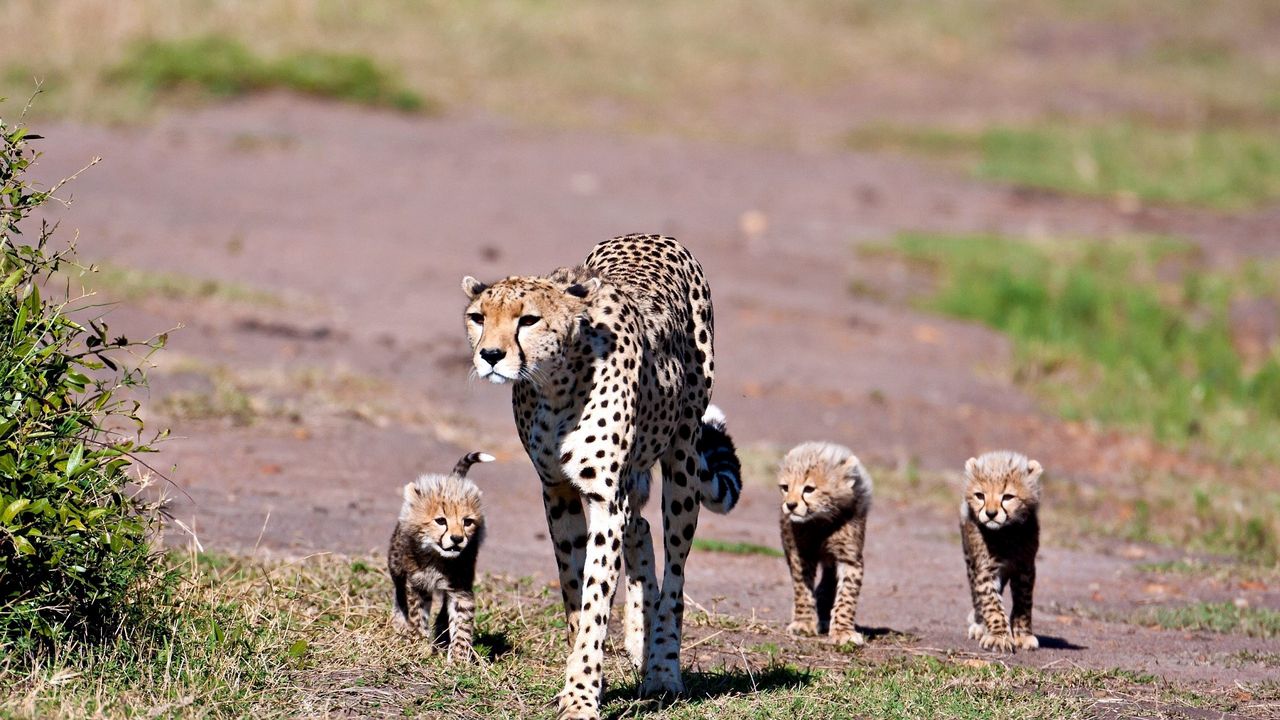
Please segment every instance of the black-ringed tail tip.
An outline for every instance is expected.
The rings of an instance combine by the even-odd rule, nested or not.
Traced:
[[[465,478],[471,466],[477,463],[485,463],[492,462],[496,459],[493,455],[483,452],[472,452],[463,456],[456,465],[453,471],[454,475]]]
[[[742,485],[740,464],[733,441],[727,431],[727,421],[723,412],[717,405],[709,405],[703,415],[701,432],[697,447],[699,458],[699,472],[702,483],[702,505],[718,515],[728,513],[736,504],[740,496]]]

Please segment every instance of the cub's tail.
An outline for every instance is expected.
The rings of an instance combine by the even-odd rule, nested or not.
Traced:
[[[702,419],[701,435],[697,448],[699,456],[699,473],[702,486],[702,505],[713,512],[724,514],[733,509],[740,497],[742,485],[740,464],[733,441],[727,432],[725,415],[716,405],[709,405]]]
[[[463,456],[457,463],[452,474],[460,478],[465,478],[471,466],[477,463],[484,463],[491,462],[495,460],[494,456],[483,452],[472,452]]]

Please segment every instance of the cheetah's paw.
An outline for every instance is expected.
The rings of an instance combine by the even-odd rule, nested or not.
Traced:
[[[986,634],[986,630],[983,624],[975,622],[971,622],[968,627],[967,634],[970,639],[976,640],[981,638]]]
[[[986,650],[1010,653],[1014,651],[1014,646],[1013,637],[1008,632],[996,634],[989,632],[985,632],[979,640],[981,647]]]
[[[1016,647],[1023,650],[1035,650],[1039,648],[1038,638],[1034,634],[1028,633],[1015,634],[1013,638],[1013,642]]]
[[[817,635],[817,626],[816,621],[793,621],[785,628],[788,634],[794,636],[812,636]]]
[[[836,631],[832,631],[829,636],[832,643],[838,646],[848,644],[852,644],[856,646],[863,646],[866,642],[863,634],[855,630],[840,630]]]

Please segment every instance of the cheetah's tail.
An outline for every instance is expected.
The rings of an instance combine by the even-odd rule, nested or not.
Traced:
[[[699,472],[702,485],[702,505],[713,512],[724,514],[733,509],[740,497],[742,485],[740,464],[733,441],[727,432],[724,413],[715,405],[709,405],[702,419],[701,435],[697,448],[699,456]]]
[[[495,460],[494,456],[483,452],[472,452],[463,456],[457,463],[453,471],[453,475],[461,478],[465,478],[471,466],[477,463],[491,462]]]

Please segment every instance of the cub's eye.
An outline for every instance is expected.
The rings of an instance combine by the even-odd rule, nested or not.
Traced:
[[[435,523],[440,526],[447,526],[447,520],[443,517],[439,517],[435,519]]]
[[[472,518],[466,518],[462,521],[465,527],[470,527],[475,524],[475,520]]]
[[[789,485],[785,484],[779,484],[779,489],[784,492],[787,492],[789,489]]]
[[[807,485],[802,488],[802,493],[806,494],[815,491],[816,487]]]
[[[476,324],[483,325],[484,319],[484,315],[481,313],[468,313],[467,316],[468,320]]]
[[[1007,502],[1014,499],[1015,496],[1012,494],[1007,494],[1007,493],[1002,496],[1002,502]]]
[[[519,318],[518,323],[519,327],[526,327],[534,325],[542,319],[540,316],[534,315],[524,315]]]
[[[974,494],[974,498],[979,501],[983,501],[985,497],[983,493],[979,492],[975,492]]]

